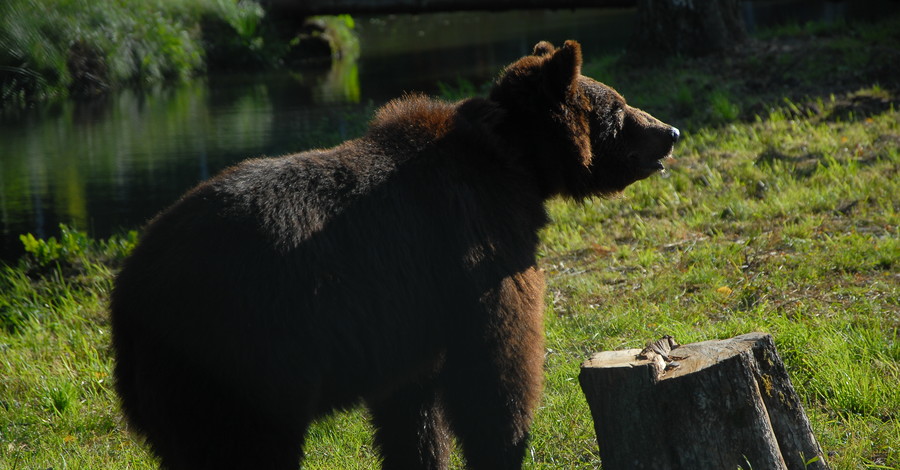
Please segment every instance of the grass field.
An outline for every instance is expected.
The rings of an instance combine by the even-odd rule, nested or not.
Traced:
[[[684,343],[759,331],[771,333],[833,469],[900,469],[900,194],[900,112],[897,108],[900,59],[900,20],[890,19],[874,24],[799,27],[771,33],[727,59],[677,59],[654,66],[632,67],[619,57],[589,60],[584,71],[619,88],[631,102],[686,131],[668,173],[633,185],[621,197],[586,202],[554,201],[548,206],[554,222],[544,230],[539,263],[548,276],[546,386],[525,465],[533,469],[589,469],[601,467],[589,412],[577,382],[579,364],[595,351],[638,347],[667,333]],[[110,382],[109,327],[104,307],[116,266],[134,242],[134,234],[99,243],[69,230],[57,241],[24,240],[31,254],[18,265],[1,268],[0,283],[0,469],[122,468],[145,469],[155,465],[138,440],[126,432]],[[309,437],[305,469],[372,468],[378,465],[364,411],[339,414],[315,425]]]

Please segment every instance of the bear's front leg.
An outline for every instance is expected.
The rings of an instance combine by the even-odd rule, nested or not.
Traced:
[[[499,287],[482,296],[477,328],[465,328],[449,351],[442,376],[443,400],[448,421],[461,446],[469,468],[474,470],[521,469],[531,423],[540,397],[543,375],[544,340],[543,333],[543,275],[533,268],[504,278]]]
[[[409,385],[385,399],[369,403],[373,423],[376,429],[375,442],[383,459],[382,468],[400,470],[447,470],[450,442],[449,432],[432,381],[426,383],[414,383]]]

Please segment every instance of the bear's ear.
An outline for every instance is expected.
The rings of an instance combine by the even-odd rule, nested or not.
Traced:
[[[555,50],[545,65],[545,73],[549,83],[557,92],[567,93],[581,72],[582,60],[581,45],[577,41],[567,40],[563,46]]]
[[[556,49],[550,42],[544,41],[539,41],[534,47],[532,55],[539,57],[552,54]]]

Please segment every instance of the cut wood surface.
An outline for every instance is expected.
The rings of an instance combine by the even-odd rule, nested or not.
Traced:
[[[715,340],[679,346],[671,337],[665,337],[642,350],[638,349],[597,353],[584,363],[579,378],[592,412],[604,469],[827,469],[825,461],[770,335],[762,333],[752,333],[725,340]]]

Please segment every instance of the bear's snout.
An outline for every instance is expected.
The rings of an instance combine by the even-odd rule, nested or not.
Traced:
[[[655,120],[644,127],[637,127],[631,137],[633,140],[631,145],[641,154],[646,158],[652,160],[661,159],[670,154],[681,135],[679,129],[654,119]]]
[[[662,161],[671,157],[675,146],[681,136],[680,129],[662,122],[645,112],[636,109],[630,122],[626,121],[625,134],[626,144],[631,150],[625,160],[632,169],[633,175],[631,182],[645,178],[657,172],[666,170]]]

